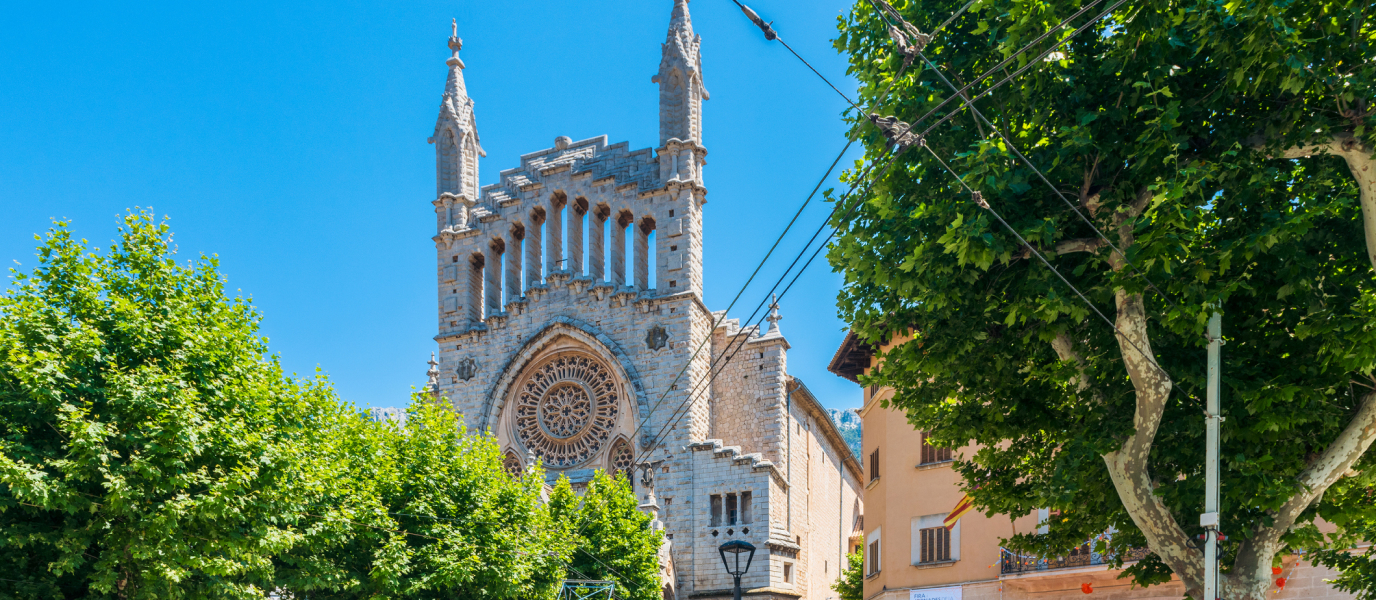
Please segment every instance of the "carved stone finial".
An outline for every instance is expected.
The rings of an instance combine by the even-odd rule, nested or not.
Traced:
[[[432,352],[431,358],[428,362],[429,368],[427,372],[428,378],[427,389],[431,396],[438,399],[440,391],[438,377],[440,373],[438,367],[439,364],[436,359],[435,353]]]
[[[452,21],[452,37],[457,37],[457,20],[455,17]]]
[[[781,335],[778,324],[782,317],[779,312],[779,305],[777,299],[777,295],[772,295],[772,301],[770,305],[771,311],[765,320],[769,322],[769,327],[765,335]]]

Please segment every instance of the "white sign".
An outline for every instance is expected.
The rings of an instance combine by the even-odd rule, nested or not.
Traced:
[[[953,587],[922,589],[916,589],[910,590],[910,600],[962,600],[962,587]]]

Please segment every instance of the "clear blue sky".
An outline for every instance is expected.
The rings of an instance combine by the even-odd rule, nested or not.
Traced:
[[[581,139],[604,134],[640,149],[657,143],[656,73],[672,0],[391,2],[251,1],[212,3],[29,2],[8,4],[0,30],[0,259],[28,271],[35,263],[33,238],[55,218],[70,219],[79,235],[107,247],[123,210],[142,205],[169,217],[182,255],[218,254],[230,287],[250,296],[265,316],[263,331],[288,368],[304,375],[319,366],[330,375],[344,398],[362,405],[403,406],[411,387],[423,384],[434,333],[434,162],[431,135],[444,85],[450,18],[458,18],[468,85],[487,158],[480,163],[482,184],[496,183],[498,171],[518,165],[518,155],[550,147],[557,135]],[[766,43],[730,0],[695,0],[690,6],[703,46],[705,82],[712,96],[705,109],[708,203],[705,212],[706,303],[716,311],[727,304],[845,142],[840,115],[846,104],[777,44]],[[822,257],[782,303],[782,330],[792,344],[788,366],[831,408],[859,407],[860,389],[824,370],[844,333],[833,304],[841,280]],[[796,48],[848,92],[855,88],[831,43],[844,0],[756,0],[750,4]],[[745,317],[830,209],[816,201],[732,316]]]

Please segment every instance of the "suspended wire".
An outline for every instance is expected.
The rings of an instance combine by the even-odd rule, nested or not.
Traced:
[[[975,102],[1002,86],[1042,61],[1050,54],[1066,44],[1092,25],[1124,4],[1128,0],[1118,0],[1117,2],[1044,52],[997,83],[972,97],[965,99],[964,95],[974,84],[987,78],[995,71],[1006,65],[1016,54],[987,71],[977,79],[959,89],[956,95],[947,99],[929,111],[921,118],[914,122],[914,126],[927,118],[950,102],[959,98],[966,102]],[[1033,42],[1034,44],[1103,0],[1094,0],[1090,4]],[[953,118],[959,112],[951,112],[919,134],[924,136],[938,126]],[[1029,48],[1033,44],[1028,44],[1019,54]]]
[[[855,108],[863,113],[864,111],[858,105],[842,92],[804,58],[778,36],[777,32],[773,30],[771,23],[766,23],[752,10],[748,7],[744,5],[738,0],[732,0],[742,11],[745,15],[761,29],[767,40],[777,40],[786,47],[785,48],[799,60],[805,64],[810,70],[820,78],[832,89],[838,94],[842,96],[848,104]],[[683,367],[675,377],[670,386],[663,393],[660,399],[649,412],[651,414],[659,407],[667,396],[668,392],[673,388],[686,372],[688,368],[696,358],[705,344],[710,338],[709,336],[699,343],[698,347],[688,361],[686,361]],[[661,436],[667,432],[667,428],[662,428],[660,432],[654,436],[648,444],[644,444],[646,450],[642,451],[641,454],[637,455],[633,461],[633,464],[639,463],[642,457],[647,456],[653,452]],[[836,210],[840,208],[841,202],[838,202],[836,207],[834,207],[832,213],[827,220],[809,242],[803,249],[798,256],[794,259],[793,264],[797,263],[810,246],[812,241],[816,239],[816,237],[831,219],[835,214]],[[702,386],[701,381],[699,385],[695,385],[690,392],[685,397],[684,401],[671,413],[671,417],[676,414],[688,406],[689,402],[693,400],[695,391]],[[880,105],[886,99],[889,92],[898,78],[902,76],[903,71],[911,63],[911,59],[905,61],[903,68],[900,71],[881,95],[879,99]],[[779,280],[770,291],[771,294],[787,276],[793,265],[791,264],[788,271],[787,269]],[[648,421],[648,418],[643,420],[637,426],[630,437],[634,439],[635,434],[639,432]],[[962,13],[972,5],[974,0],[972,1],[960,9],[957,14],[947,20],[947,23],[951,22],[956,17],[961,13]],[[764,304],[763,300],[756,309],[746,321],[747,325],[751,322]],[[713,326],[714,331],[723,322],[728,313],[727,312],[723,312],[722,316]],[[1024,53],[1032,47],[1032,44],[1029,44],[1012,57],[1010,59],[1015,58],[1019,54]],[[729,313],[730,309],[744,292],[745,288],[743,287],[740,293],[738,293],[736,298],[727,309]],[[857,176],[856,185],[862,180],[863,182],[864,174],[863,172],[859,178]],[[755,276],[753,273],[746,285],[748,286]],[[856,189],[854,184],[849,192],[847,192],[847,196]],[[1033,42],[1034,44],[1042,39],[1051,32],[1049,32],[1037,40]],[[776,248],[779,242],[777,240],[770,252],[772,253],[773,249]],[[673,420],[674,424],[681,420],[681,416]],[[829,242],[834,235],[833,233],[824,244]],[[1068,18],[1067,21],[1061,23],[1058,27],[1064,26],[1064,24],[1070,20]],[[729,358],[721,367],[724,368],[726,364],[730,362]],[[830,168],[827,175],[824,180],[830,175]],[[711,380],[715,380],[716,375],[713,375]],[[852,135],[850,140],[854,141],[854,135]],[[1076,15],[1081,14],[1085,11],[1083,10]],[[756,274],[759,270],[759,267],[756,268]],[[1102,0],[1094,0],[1096,3]],[[725,350],[721,355],[725,356]],[[795,215],[794,220],[796,221],[797,215]],[[809,200],[813,196],[809,195]],[[710,386],[710,381],[706,384]],[[732,357],[736,356],[733,352]],[[719,375],[720,370],[716,371]],[[763,261],[760,266],[763,267]],[[855,207],[859,207],[858,203]],[[895,159],[898,157],[895,154]],[[838,162],[840,157],[839,156],[837,160]],[[885,170],[886,172],[888,167],[887,166]],[[946,26],[944,23],[942,27]],[[833,162],[833,169],[835,165]],[[814,195],[816,191],[814,188]],[[790,221],[790,228],[792,224]],[[780,240],[783,239],[781,235]],[[767,254],[766,259],[767,261],[768,256]]]
[[[826,181],[854,142],[853,138],[848,142],[816,185],[795,214],[738,292],[720,318],[713,323],[712,330],[720,326],[726,319],[729,312],[741,298],[769,259]],[[632,441],[654,413],[662,404],[710,340],[710,334],[700,341],[692,354],[652,407],[647,411],[645,416],[628,437]]]
[[[1002,139],[1006,145],[1021,161],[1025,165],[1034,172],[1045,185],[1049,188],[1101,239],[1139,276],[1145,281],[1147,285],[1172,306],[1178,305],[1155,285],[1146,274],[1141,271],[1111,239],[1107,236],[1062,193],[1017,147],[1009,137],[1005,135],[1001,129],[993,124],[970,100],[963,104],[972,111],[973,115],[982,121]],[[958,89],[925,54],[918,53],[922,59],[945,84],[953,90]]]
[[[971,0],[949,17],[936,28],[933,31],[931,35],[934,37],[942,31],[947,26],[975,4],[979,0]]]
[[[813,235],[779,278],[764,296],[768,297],[773,294],[787,277],[802,256],[817,238],[842,204],[842,201],[838,201],[825,221]],[[637,464],[644,458],[652,454],[661,439],[673,425],[661,429],[652,437],[650,442],[644,445],[646,449],[642,451],[633,458],[633,464]],[[693,385],[685,395],[684,400],[669,415],[675,424],[678,420],[673,417],[688,407],[695,398],[697,391],[703,387],[703,381],[699,380],[697,384]],[[848,198],[864,179],[874,165],[869,165],[856,179],[843,198]],[[721,364],[718,360],[727,353],[724,349],[722,353],[709,362],[709,375],[719,363],[723,369],[730,361],[729,359]],[[764,305],[766,301],[762,301],[746,320],[747,328]],[[719,326],[725,319],[726,314],[723,312],[723,318],[718,320],[713,329]],[[684,368],[680,371],[680,375],[686,371],[692,360],[686,362]],[[703,343],[710,341],[711,337],[710,333],[704,337]],[[643,427],[644,423],[648,423],[648,419],[644,419],[641,425],[637,426],[636,431]],[[711,378],[715,380],[715,374]],[[706,384],[710,386],[710,380]]]
[[[696,386],[674,414],[673,420],[668,422],[659,430],[654,439],[656,443],[674,427],[688,414],[689,403],[700,390],[710,394],[711,385],[730,363],[750,339],[749,334],[751,327],[759,327],[763,320],[753,323],[754,313],[736,337],[727,344],[720,356],[726,356],[727,351],[731,351],[731,355],[719,363],[714,363],[715,371],[710,378]],[[860,205],[864,204],[864,198],[878,181],[882,179],[897,160],[908,148],[903,148],[896,152],[878,175],[872,179],[863,192],[857,196],[862,199],[850,207],[840,220],[848,219]],[[811,246],[812,241],[826,228],[842,205],[851,197],[854,190],[863,179],[857,178],[856,183],[848,193],[837,201],[831,215],[822,224],[812,238],[795,259],[793,264],[796,264]],[[802,274],[836,234],[834,230],[795,274],[793,278],[780,294],[778,298],[783,298]],[[769,293],[772,294],[788,275],[794,265],[790,265]],[[654,443],[645,451],[646,455],[654,450]],[[731,350],[731,343],[737,343],[735,350]]]
[[[978,206],[986,211],[1018,239],[1021,244],[1035,256],[1083,301],[1096,315],[1113,329],[1119,336],[1163,375],[1174,389],[1174,383],[1168,372],[1158,364],[1154,357],[1144,351],[1130,338],[1074,285],[1014,228],[1006,222],[1000,214],[986,201],[982,198],[982,194],[972,188],[938,155],[928,146],[924,144],[929,153],[950,173],[971,196]]]
[[[896,142],[900,143],[912,139],[908,137],[915,125],[924,121],[938,110],[955,99],[962,99],[965,106],[969,107],[983,120],[1002,137],[1009,146],[1028,166],[1038,173],[1039,177],[1070,205],[1071,209],[1089,224],[1093,230],[1119,254],[1147,283],[1156,292],[1173,305],[1173,301],[1157,288],[1124,254],[1057,189],[1003,135],[1001,131],[986,119],[974,108],[973,103],[1040,62],[1053,51],[1063,46],[1094,24],[1124,4],[1127,0],[1118,0],[1106,10],[1075,30],[1068,36],[1002,80],[972,98],[965,98],[964,94],[977,83],[986,79],[997,70],[1001,69],[1034,46],[1094,7],[1103,0],[1094,0],[1046,32],[1036,38],[1017,52],[1005,59],[965,86],[958,89],[947,80],[927,57],[921,54],[920,48],[915,51],[938,75],[949,86],[954,90],[955,94],[943,101],[911,124],[907,124],[903,131],[890,135],[891,143]],[[985,209],[1014,234],[1022,244],[1068,286],[1088,307],[1111,327],[1126,342],[1167,378],[1174,385],[1169,374],[1157,362],[1154,357],[1147,354],[1128,337],[1053,266],[1047,260],[1042,253],[1033,247],[997,213],[994,209],[981,199],[981,195],[966,184],[925,142],[927,135],[937,127],[954,117],[960,111],[953,111],[928,127],[913,140],[917,145],[921,145],[939,161],[946,170],[956,177],[960,184],[978,200],[981,207]],[[764,24],[747,8],[740,4],[737,0],[732,0],[739,6],[765,31],[768,38],[772,33],[772,28]],[[896,24],[890,23],[885,16],[885,11],[875,4],[875,0],[868,0],[885,23],[890,26],[891,36],[896,30]],[[973,0],[954,15],[946,20],[938,29],[943,28],[971,6],[975,0]],[[888,10],[897,13],[891,6]],[[835,235],[834,231],[827,242]],[[894,15],[901,20],[901,15]],[[909,24],[908,29],[913,30]]]

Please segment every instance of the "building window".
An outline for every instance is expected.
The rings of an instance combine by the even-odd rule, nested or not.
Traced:
[[[783,582],[787,584],[793,583],[793,563],[783,563]]]
[[[959,538],[960,526],[959,521],[949,530],[943,524],[948,513],[915,517],[912,522],[913,542],[911,561],[913,565],[947,562],[959,560]]]
[[[870,459],[869,463],[870,467],[870,482],[879,479],[879,450],[877,449],[870,454]]]
[[[921,454],[921,464],[928,464],[944,462],[948,462],[952,460],[952,450],[949,448],[939,448],[934,446],[929,443],[929,433],[922,433]]]
[[[710,495],[709,499],[711,520],[709,525],[713,527],[752,524],[752,492],[746,491],[738,493],[716,494]]]
[[[881,533],[880,529],[876,529],[867,537],[867,548],[865,556],[866,568],[866,577],[878,574],[881,569]]]
[[[942,562],[951,560],[950,547],[950,531],[943,526],[920,529],[920,563]]]

